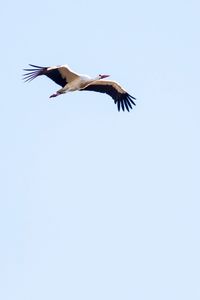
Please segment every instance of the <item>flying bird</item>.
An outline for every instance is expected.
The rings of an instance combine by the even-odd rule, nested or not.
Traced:
[[[50,98],[56,97],[60,95],[68,92],[77,91],[92,91],[109,94],[112,98],[117,106],[119,112],[120,109],[129,111],[132,107],[132,105],[136,105],[134,101],[132,101],[137,99],[130,95],[125,89],[120,86],[117,82],[103,79],[108,77],[111,75],[106,75],[100,74],[94,78],[92,78],[86,75],[76,73],[70,69],[67,65],[56,66],[46,67],[42,67],[30,64],[28,65],[33,68],[24,69],[25,73],[23,79],[27,82],[32,80],[39,76],[44,75],[46,76],[62,87],[62,88],[50,96]]]

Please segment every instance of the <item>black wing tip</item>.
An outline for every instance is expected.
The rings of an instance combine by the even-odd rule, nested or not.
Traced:
[[[36,65],[30,64],[28,65],[34,68],[40,69],[44,69],[45,67],[38,66]]]
[[[26,73],[21,76],[23,76],[23,80],[26,82],[32,81],[32,80],[41,75],[43,75],[46,68],[46,67],[37,66],[32,64],[30,64],[28,65],[32,67],[31,69],[23,69]]]
[[[121,95],[118,100],[114,100],[114,103],[117,104],[118,111],[120,111],[122,108],[122,111],[126,111],[130,112],[130,109],[133,109],[132,105],[136,106],[136,104],[132,99],[136,100],[136,98],[132,96],[127,93],[126,93],[122,95]]]
[[[129,94],[128,95],[129,97],[135,100],[137,99]]]

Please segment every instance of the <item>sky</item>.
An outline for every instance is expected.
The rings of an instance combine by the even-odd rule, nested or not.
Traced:
[[[199,53],[200,1],[161,1],[155,0],[127,1],[63,1],[19,1],[2,2],[0,23],[1,37],[1,65],[0,130],[1,143],[0,194],[0,298],[6,300],[41,300],[48,299],[93,300],[150,299],[155,300],[200,299],[200,183],[200,143],[199,139],[200,121],[200,87],[199,80],[200,64]],[[44,66],[67,64],[75,71],[93,76],[100,74],[111,74],[110,79],[118,81],[129,93],[137,98],[136,105],[131,112],[118,112],[117,107],[109,96],[96,93],[70,93],[50,100],[49,96],[60,88],[55,83],[44,77],[25,84],[22,80],[23,68],[27,68],[29,63]]]

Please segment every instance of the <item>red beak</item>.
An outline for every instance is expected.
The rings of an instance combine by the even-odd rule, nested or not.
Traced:
[[[101,75],[101,79],[109,77],[111,75]]]

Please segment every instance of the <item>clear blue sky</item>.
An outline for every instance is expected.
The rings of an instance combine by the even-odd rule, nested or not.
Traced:
[[[36,1],[7,1],[2,4],[0,24],[1,28],[1,75],[0,120],[1,140],[0,155],[1,159],[0,178],[1,185],[0,230],[1,235],[0,258],[0,298],[6,300],[52,300],[56,299],[85,300],[144,300],[173,300],[200,299],[200,143],[199,139],[200,125],[200,56],[200,6],[199,1],[113,1],[63,1]],[[50,101],[48,97],[60,87],[46,78],[39,78],[29,84],[24,84],[21,79],[22,71],[29,63],[47,66],[67,63],[75,71],[93,76],[102,73],[109,74],[137,98],[137,106],[129,113],[119,113],[111,98],[103,94],[91,93],[73,93],[61,96]]]

